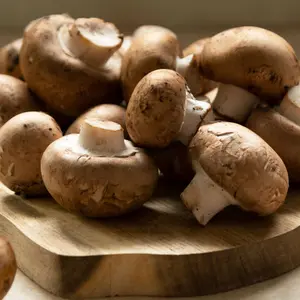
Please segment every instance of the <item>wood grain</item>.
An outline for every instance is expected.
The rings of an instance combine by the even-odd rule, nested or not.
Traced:
[[[24,273],[45,289],[57,295],[69,298],[140,295],[147,296],[195,296],[225,291],[275,277],[300,265],[300,191],[293,190],[289,193],[288,201],[280,211],[274,215],[266,218],[261,218],[242,212],[236,208],[228,208],[204,228],[198,225],[194,218],[183,206],[178,197],[179,191],[169,186],[161,185],[155,197],[140,210],[122,218],[102,220],[89,220],[69,213],[62,209],[51,199],[37,199],[25,200],[15,195],[1,184],[0,189],[0,233],[8,237],[12,243],[16,253],[19,266]]]

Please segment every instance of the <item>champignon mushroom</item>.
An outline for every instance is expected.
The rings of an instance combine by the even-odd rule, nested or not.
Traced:
[[[201,126],[189,145],[189,148],[193,167],[196,173],[195,177],[181,195],[182,200],[188,209],[192,211],[194,215],[200,224],[204,225],[208,223],[212,217],[229,205],[239,205],[243,210],[254,212],[263,216],[274,213],[284,202],[288,191],[288,174],[285,165],[281,159],[272,148],[257,135],[245,127],[231,122],[217,122],[212,124]]]
[[[281,157],[287,168],[291,182],[300,182],[300,155],[299,157],[300,149],[300,126],[274,110],[266,106],[267,107],[259,107],[254,110],[248,119],[246,125],[248,128],[257,134],[269,144],[277,153]]]
[[[39,110],[40,107],[35,98],[28,88],[27,84],[19,79],[8,75],[0,74],[0,127],[11,118],[18,114],[22,113],[22,112]]]
[[[3,299],[11,287],[15,277],[15,275],[17,271],[17,264],[15,255],[14,251],[9,242],[6,238],[2,237],[0,239],[0,299]]]
[[[19,79],[23,79],[19,63],[19,55],[22,44],[22,38],[13,41],[0,49],[0,73],[2,74],[6,74],[15,77]]]
[[[125,116],[126,112],[125,108],[122,107],[117,105],[111,104],[102,104],[100,105],[90,109],[86,112],[77,118],[71,125],[66,132],[66,134],[79,133],[81,127],[85,120],[86,119],[93,118],[97,118],[98,120],[105,121],[111,121],[117,123],[121,125],[124,131],[126,130],[125,125]],[[124,134],[125,136],[125,131]]]
[[[217,95],[218,91],[218,87],[215,88],[206,93],[205,95],[209,100],[211,104],[213,104]],[[197,97],[196,98],[197,100]]]
[[[23,44],[20,54],[20,61],[21,69],[25,79],[29,86],[38,96],[42,100],[55,110],[69,116],[76,117],[91,107],[103,103],[120,103],[122,99],[121,82],[120,84],[121,54],[115,53],[121,46],[123,38],[115,26],[100,19],[92,18],[75,20],[66,15],[51,15],[34,21],[27,26],[24,33]]]
[[[132,42],[132,37],[130,36],[125,36],[123,40],[122,44],[118,51],[119,54],[123,57],[130,47]]]
[[[163,148],[169,145],[172,141],[177,140],[181,141],[185,145],[187,145],[195,133],[211,107],[207,99],[203,101],[196,100],[190,92],[183,77],[173,70],[160,69],[147,74],[138,84],[133,92],[126,111],[126,125],[127,131],[132,141],[140,146],[154,148]]]
[[[213,107],[219,114],[241,123],[245,121],[259,100],[267,101],[271,105],[278,104],[290,87],[297,85],[299,81],[300,71],[298,60],[293,49],[288,42],[278,35],[270,31],[256,27],[246,26],[227,30],[212,37],[205,43],[202,52],[198,59],[200,71],[205,77],[224,84],[219,89],[217,98]],[[238,113],[238,119],[234,116]],[[229,87],[225,86],[229,83]]]
[[[203,49],[204,45],[210,38],[204,38],[194,42],[188,46],[183,50],[183,54],[184,58],[178,58],[177,63],[177,70],[186,80],[191,91],[194,96],[202,95],[208,92],[217,87],[217,83],[204,77],[199,70],[199,58]]]
[[[146,25],[136,30],[136,31],[133,35],[132,43],[123,58],[121,72],[121,77],[123,89],[123,95],[126,102],[128,102],[135,87],[144,76],[152,71],[159,69],[171,69],[175,70],[176,66],[176,57],[180,54],[179,43],[175,34],[171,31],[162,27],[157,27],[151,30],[152,26],[148,30]]]
[[[158,171],[152,160],[140,149],[134,147],[132,143],[124,139],[122,127],[117,123],[95,119],[86,119],[79,134],[67,135],[51,144],[46,150],[42,158],[41,169],[44,182],[51,195],[61,206],[70,211],[90,217],[105,217],[121,215],[138,208],[151,197],[158,178]]]
[[[49,144],[62,136],[62,132],[55,121],[52,117],[42,112],[24,112],[12,118],[3,125],[0,130],[0,181],[5,185],[16,193],[28,196],[35,196],[47,194],[42,179],[40,169],[40,161],[43,153]]]

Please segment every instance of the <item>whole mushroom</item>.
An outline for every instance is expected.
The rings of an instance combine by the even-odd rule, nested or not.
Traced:
[[[80,131],[81,126],[82,126],[86,119],[92,118],[96,118],[101,121],[111,121],[117,123],[121,125],[124,131],[124,135],[126,136],[126,132],[125,119],[126,112],[125,108],[122,107],[114,104],[102,104],[97,106],[90,109],[86,112],[77,118],[71,125],[66,132],[66,134],[79,133]]]
[[[231,122],[217,122],[212,124],[201,126],[189,145],[189,148],[193,167],[196,174],[191,182],[183,192],[181,197],[185,205],[194,215],[200,224],[205,225],[218,213],[226,207],[230,205],[239,205],[243,210],[254,212],[262,216],[268,215],[274,213],[284,202],[287,194],[289,183],[288,174],[285,166],[282,160],[270,146],[262,139],[257,135],[245,127]]]
[[[51,144],[44,152],[41,163],[41,171],[44,182],[50,194],[61,206],[70,211],[89,217],[108,217],[121,215],[138,208],[151,197],[158,178],[158,170],[151,158],[146,155],[143,150],[136,148],[129,140],[124,140],[123,129],[119,124],[108,121],[100,121],[96,119],[86,119],[79,134],[72,134],[65,136]]]
[[[132,141],[140,146],[152,148],[163,148],[169,145],[173,141],[178,140],[187,145],[210,110],[211,107],[207,98],[203,97],[203,101],[196,100],[190,92],[183,77],[173,70],[159,69],[148,74],[139,82],[131,96],[126,113],[126,125],[127,131]]]
[[[281,101],[288,89],[298,84],[300,74],[300,70],[297,57],[293,49],[288,42],[278,35],[270,31],[257,27],[246,26],[242,27],[234,28],[219,33],[212,37],[206,42],[199,58],[199,65],[200,71],[205,77],[224,84],[219,87],[218,94],[213,106],[218,113],[238,122],[244,122],[247,118],[259,100],[267,101],[271,105],[277,104]],[[237,112],[239,115],[238,119],[235,119]],[[229,87],[223,86],[228,84]]]
[[[14,77],[8,75],[0,74],[0,128],[3,124],[16,115],[28,111],[35,111],[40,109],[40,105],[38,104],[37,100],[33,95],[28,88],[27,84],[23,81]]]
[[[0,130],[0,181],[15,193],[27,196],[36,196],[48,194],[41,178],[40,163],[42,155],[47,146],[54,141],[62,136],[60,128],[52,117],[42,112],[25,112],[13,117],[2,126]]]
[[[7,239],[2,237],[0,239],[0,299],[3,299],[9,290],[12,285],[13,282],[17,271],[17,264],[15,254],[13,249],[11,245]]]
[[[0,73],[2,74],[6,74],[15,77],[19,79],[23,79],[19,63],[19,56],[20,50],[22,46],[22,38],[18,38],[20,39],[15,40],[1,48],[0,51]]]
[[[80,18],[75,20],[66,15],[50,15],[31,22],[25,29],[22,48],[20,54],[20,63],[22,72],[27,83],[37,96],[53,109],[67,116],[76,117],[91,107],[103,103],[121,103],[122,95],[120,79],[120,73],[122,57],[117,51],[121,46],[123,37],[114,25],[97,18]]]

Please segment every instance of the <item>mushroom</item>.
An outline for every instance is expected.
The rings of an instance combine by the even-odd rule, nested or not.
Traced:
[[[288,191],[288,174],[285,166],[282,160],[270,146],[257,135],[245,127],[231,122],[217,122],[212,124],[201,126],[189,145],[189,149],[193,167],[196,174],[191,182],[183,192],[181,197],[185,205],[194,215],[200,224],[205,225],[218,213],[226,207],[230,205],[236,205],[247,211],[253,212],[263,216],[274,213],[284,202]]]
[[[102,104],[100,105],[90,109],[86,112],[77,118],[71,125],[66,132],[66,134],[79,133],[81,127],[85,120],[85,119],[92,118],[97,118],[98,120],[115,122],[121,125],[124,131],[126,130],[125,125],[125,116],[126,112],[125,108],[122,107],[117,105],[111,104]]]
[[[6,74],[15,77],[19,79],[23,79],[23,77],[20,69],[19,60],[19,55],[22,44],[22,38],[13,41],[0,49],[0,73],[2,74]]]
[[[200,71],[204,76],[212,80],[225,84],[229,84],[230,87],[224,87],[219,88],[218,96],[219,100],[215,102],[214,107],[221,115],[225,113],[230,119],[234,119],[237,107],[242,110],[238,121],[240,122],[243,114],[243,121],[245,120],[259,99],[266,101],[271,105],[278,104],[290,87],[297,85],[299,81],[300,71],[298,60],[293,49],[288,42],[278,35],[270,31],[257,27],[246,26],[227,30],[212,37],[204,44],[204,47],[198,59]],[[237,106],[237,95],[242,96],[241,105]],[[250,93],[244,92],[238,88],[246,90]],[[226,94],[226,96],[221,95],[223,90]],[[225,108],[222,108],[222,103],[224,103]],[[251,94],[256,94],[257,98]],[[229,97],[229,91],[232,96]]]
[[[25,29],[22,48],[20,54],[20,63],[22,72],[27,83],[37,96],[53,109],[67,116],[76,117],[91,107],[103,103],[121,103],[122,95],[120,79],[120,73],[122,57],[117,51],[121,46],[123,38],[115,26],[98,18],[79,19],[75,20],[66,15],[50,15],[31,22]]]
[[[285,164],[289,174],[290,182],[300,182],[300,155],[299,157],[300,149],[300,126],[274,110],[268,107],[258,107],[251,114],[247,121],[246,126],[257,134],[269,144],[277,153],[282,159]]]
[[[205,95],[209,100],[211,104],[213,104],[216,98],[218,91],[218,87],[215,88],[206,93],[205,94]],[[197,97],[196,98],[197,100]]]
[[[190,92],[183,77],[173,70],[159,69],[148,74],[139,82],[131,96],[126,113],[126,125],[127,131],[132,141],[140,146],[154,148],[163,148],[169,145],[172,141],[177,140],[181,141],[185,145],[187,145],[195,133],[211,107],[207,99],[203,97],[206,101],[202,101],[196,100]]]
[[[108,217],[121,215],[138,208],[151,197],[158,179],[158,171],[152,160],[142,150],[137,148],[129,141],[124,139],[122,127],[118,124],[110,121],[102,121],[93,118],[86,119],[79,134],[72,134],[65,136],[51,144],[44,152],[41,163],[41,171],[44,182],[51,195],[61,206],[70,211],[89,217]]]
[[[289,89],[289,90],[281,102],[279,106],[278,108],[277,106],[277,111],[284,116],[298,125],[300,125],[300,85],[298,85]]]
[[[210,38],[204,38],[194,42],[187,47],[183,51],[183,55],[185,59],[178,58],[177,62],[178,66],[177,67],[177,71],[185,78],[192,93],[194,96],[202,95],[212,90],[217,87],[217,83],[204,77],[199,70],[199,58],[203,49],[204,45]],[[183,66],[183,71],[180,70],[180,66]]]
[[[121,72],[121,78],[123,89],[123,95],[126,102],[128,103],[131,95],[135,87],[144,76],[152,71],[159,69],[171,69],[175,70],[176,66],[176,58],[180,53],[180,47],[176,34],[166,28],[154,26],[154,30],[152,26],[147,26],[145,25],[136,30],[133,35],[132,43],[123,58]]]
[[[22,112],[39,110],[40,107],[37,102],[35,98],[28,88],[27,84],[23,81],[14,77],[8,75],[0,74],[0,127],[11,118],[18,114],[22,113]]]
[[[12,285],[13,282],[17,271],[17,264],[15,255],[14,251],[9,242],[6,238],[2,237],[0,239],[0,294],[0,299],[4,299],[5,296],[9,290]]]
[[[0,130],[0,181],[15,193],[27,196],[35,196],[47,194],[42,179],[40,169],[40,161],[43,153],[47,146],[54,141],[62,136],[62,132],[55,121],[52,117],[42,112],[24,112],[12,118],[3,125]]]

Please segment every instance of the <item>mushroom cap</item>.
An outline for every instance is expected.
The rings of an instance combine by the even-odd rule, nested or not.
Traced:
[[[138,84],[134,90],[128,105],[126,113],[126,125],[127,131],[132,141],[138,145],[146,147],[154,147],[163,148],[167,146],[170,142],[176,138],[181,128],[184,119],[186,98],[186,83],[183,77],[173,70],[160,69],[152,72],[145,76]]]
[[[126,130],[125,121],[126,110],[122,107],[117,105],[111,104],[102,104],[97,106],[90,109],[75,120],[68,129],[65,134],[79,133],[80,132],[80,128],[85,119],[90,118],[94,118],[105,121],[111,121],[120,124],[124,130],[125,131]]]
[[[19,79],[23,79],[19,63],[19,55],[22,44],[22,38],[18,38],[20,39],[15,40],[1,48],[0,51],[0,73],[2,74],[6,74],[15,77]]]
[[[31,22],[26,28],[24,33],[23,44],[20,55],[20,63],[22,72],[26,81],[31,89],[45,102],[55,110],[69,116],[78,116],[89,108],[98,104],[110,102],[113,103],[120,103],[122,99],[122,95],[120,79],[121,57],[119,54],[115,55],[101,68],[92,68],[79,59],[67,54],[63,49],[58,38],[58,32],[62,25],[72,25],[75,20],[66,15],[50,15]]]
[[[205,43],[204,48],[200,57],[200,68],[203,75],[212,80],[219,82],[235,85],[245,89],[254,94],[272,103],[276,103],[281,100],[289,88],[299,83],[300,70],[297,57],[293,49],[288,42],[278,35],[270,31],[256,27],[246,26],[227,30],[212,37]]]
[[[0,300],[1,298],[2,300],[9,290],[14,280],[16,272],[17,272],[17,264],[15,256],[13,249],[7,239],[6,239],[2,237],[0,239],[0,262],[1,266],[0,271]]]
[[[158,171],[152,160],[141,150],[133,154],[126,157],[109,157],[85,154],[76,150],[75,144],[78,144],[79,134],[72,134],[63,137],[50,145],[46,150],[42,158],[41,167],[43,179],[48,190],[52,196],[61,206],[70,211],[90,217],[103,217],[118,216],[138,208],[151,197],[158,178]]]
[[[30,111],[39,110],[40,107],[37,103],[35,98],[28,88],[27,84],[23,81],[14,77],[8,75],[0,74],[0,127],[11,118],[18,114],[23,112]]]
[[[300,182],[300,155],[299,157],[300,149],[300,126],[291,121],[274,110],[269,108],[256,108],[252,113],[248,119],[246,125],[249,129],[253,131],[268,143],[277,153],[281,157],[287,168],[291,182]]]
[[[262,139],[257,135],[245,127],[231,122],[218,122],[212,124],[201,126],[189,145],[190,153],[194,168],[198,164],[200,164],[209,177],[237,200],[243,209],[255,212],[261,215],[267,215],[273,213],[282,205],[285,200],[289,183],[287,170],[282,160],[270,146]]]
[[[135,87],[143,77],[152,71],[159,69],[170,69],[175,70],[176,66],[176,58],[180,51],[179,43],[175,34],[169,30],[165,29],[166,30],[157,30],[151,31],[142,30],[143,34],[137,34],[133,39],[130,47],[123,58],[121,72],[121,77],[123,88],[123,93],[125,101],[128,102]]]
[[[62,136],[62,132],[53,118],[45,113],[39,112],[25,112],[12,118],[1,127],[0,132],[0,180],[9,188],[17,193],[21,193],[29,196],[42,195],[46,194],[46,190],[43,183],[40,170],[40,161],[44,151],[50,143]]]

